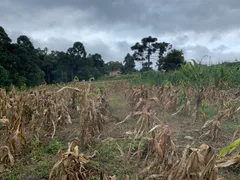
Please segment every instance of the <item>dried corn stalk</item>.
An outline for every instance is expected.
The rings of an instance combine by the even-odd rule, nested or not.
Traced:
[[[135,135],[134,139],[136,139],[140,137],[146,135],[144,136],[148,135],[148,133],[153,127],[161,122],[156,115],[156,112],[153,110],[151,110],[151,106],[154,102],[155,103],[158,105],[160,105],[160,104],[159,100],[155,97],[151,98],[145,99],[140,98],[139,102],[136,105],[132,112],[122,121],[116,124],[115,126],[117,126],[123,123],[124,123],[131,118],[133,118],[137,119],[137,124],[135,129],[134,132],[136,132]]]
[[[216,165],[216,157],[214,154],[215,152],[213,148],[209,146],[203,144],[198,148],[191,148],[188,146],[184,151],[181,160],[174,165],[168,177],[168,180],[176,180],[174,179],[183,180],[189,179],[194,180],[202,180],[206,179],[213,180],[217,180],[218,178],[218,169]]]
[[[173,141],[171,136],[171,132],[168,126],[160,125],[157,126],[151,129],[150,133],[152,133],[152,138],[149,143],[148,152],[148,153],[145,160],[146,162],[149,161],[148,165],[147,166],[144,170],[140,172],[140,176],[144,179],[160,179],[158,180],[164,179],[168,176],[169,172],[173,167],[178,159],[176,146],[175,145]],[[155,158],[153,160],[151,157],[152,154],[155,154]]]
[[[213,141],[216,141],[217,138],[220,130],[221,130],[221,127],[220,120],[223,118],[224,114],[221,114],[219,115],[213,119],[209,120],[205,122],[201,129],[202,129],[203,134],[200,137],[200,139],[210,135],[211,136]]]
[[[100,174],[99,171],[91,161],[90,159],[94,157],[96,155],[95,154],[91,156],[84,156],[86,155],[80,153],[77,145],[77,141],[73,141],[72,143],[69,143],[67,151],[64,154],[61,149],[59,150],[58,155],[59,160],[58,161],[52,168],[49,176],[49,180],[87,180],[91,178],[92,177],[100,177],[101,180],[113,180],[115,179],[114,175],[113,177],[109,177],[107,176],[105,171],[102,171]]]
[[[6,171],[9,166],[13,166],[14,164],[14,159],[9,147],[7,146],[1,146],[0,149],[0,174]]]
[[[105,100],[105,95],[103,91],[97,91],[91,83],[89,83],[88,87],[85,91],[85,97],[83,102],[84,104],[83,109],[81,113],[82,114],[81,143],[84,148],[90,144],[91,144],[91,138],[99,134],[103,129],[104,124],[105,124],[108,119],[107,114],[107,109],[108,105],[106,99]]]
[[[85,168],[85,163],[86,165],[89,161],[83,154],[79,154],[78,146],[76,141],[69,143],[69,144],[67,152],[63,153],[61,149],[59,150],[58,154],[59,160],[54,166],[51,171],[49,176],[49,180],[54,179],[60,180],[61,179],[77,180],[80,179],[84,180],[87,179],[88,172]]]
[[[128,99],[129,99],[131,107],[135,107],[135,105],[139,102],[140,98],[143,99],[147,99],[148,97],[148,93],[147,89],[142,86],[140,87],[136,87],[132,88]],[[125,97],[126,95],[127,91],[126,93],[125,91]]]

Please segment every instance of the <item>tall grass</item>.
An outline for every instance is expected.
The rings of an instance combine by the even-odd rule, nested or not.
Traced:
[[[175,84],[203,86],[229,87],[234,87],[240,85],[240,62],[230,63],[225,63],[209,66],[203,65],[199,65],[193,61],[193,63],[188,63],[182,66],[179,70],[172,72],[168,72],[150,71],[144,72],[140,75],[136,76],[131,79],[131,84],[135,85],[140,84],[144,84],[152,86],[153,85],[161,85],[170,83]]]
[[[132,79],[137,76],[138,76],[138,73],[134,73],[132,74],[126,74],[115,76],[101,77],[96,80],[99,81],[105,81],[120,80],[125,80]]]

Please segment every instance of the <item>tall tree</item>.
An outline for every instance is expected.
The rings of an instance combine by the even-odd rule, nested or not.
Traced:
[[[161,58],[164,54],[165,53],[169,51],[170,49],[171,51],[172,45],[170,43],[162,42],[158,42],[154,44],[154,46],[158,51],[158,57]]]
[[[35,49],[31,41],[27,36],[23,35],[22,35],[17,38],[18,49],[15,54],[18,56],[21,63],[24,75],[24,76],[26,79],[27,80],[26,83],[28,86],[35,86],[43,82],[44,80],[44,72],[40,69],[40,65],[41,63],[36,50]]]
[[[106,73],[110,73],[112,71],[121,70],[123,65],[121,65],[123,64],[117,61],[111,61],[107,62],[104,66],[105,66],[105,71]]]
[[[151,68],[152,63],[151,59],[152,55],[158,52],[158,56],[160,57],[171,47],[169,43],[161,42],[157,42],[158,40],[157,38],[150,36],[148,37],[146,37],[141,40],[141,43],[137,42],[134,46],[130,47],[132,48],[130,49],[134,51],[133,56],[133,58],[137,61],[141,61],[142,63],[142,70],[150,70]]]
[[[53,76],[54,78],[53,83],[66,82],[72,81],[74,79],[69,78],[70,71],[69,66],[70,58],[69,54],[62,51],[61,52],[57,52],[56,66],[55,67],[52,72],[53,72]]]
[[[31,41],[27,36],[23,35],[22,35],[18,37],[17,40],[17,44],[21,45],[22,46],[28,50],[29,51],[33,51],[34,49],[34,47]]]
[[[67,52],[68,52],[69,56],[69,65],[70,75],[70,79],[73,80],[74,76],[76,76],[81,66],[84,66],[84,62],[86,59],[86,53],[87,55],[84,45],[80,42],[75,42],[73,45],[73,47],[69,48]]]
[[[45,81],[46,83],[68,82],[73,80],[74,76],[77,76],[81,80],[85,79],[86,80],[92,77],[96,78],[102,76],[106,71],[121,70],[122,64],[118,62],[110,62],[105,64],[100,54],[89,54],[88,57],[84,45],[80,42],[76,42],[66,52],[50,51],[46,48],[45,49],[35,48],[29,37],[25,35],[18,36],[17,43],[12,43],[10,39],[4,29],[0,25],[0,57],[1,75],[5,80],[10,79],[10,82],[17,86],[21,87],[26,84],[28,86],[33,86],[38,85]],[[2,83],[3,85],[3,81],[1,78]]]
[[[104,60],[103,60],[101,55],[97,53],[96,53],[92,55],[91,56],[93,60],[94,65],[93,63],[93,65],[98,68],[103,68],[104,66]]]
[[[12,40],[10,39],[2,26],[0,26],[0,47],[5,44],[10,44]]]
[[[24,72],[22,69],[23,63],[22,63],[18,54],[19,50],[25,48],[20,48],[18,44],[11,44],[11,40],[8,36],[3,27],[0,26],[0,64],[5,70],[9,72],[9,77],[11,81],[14,85],[20,86],[24,84],[26,82],[26,78],[24,76]]]
[[[101,55],[97,53],[91,55],[90,53],[90,56],[93,61],[93,67],[95,68],[94,72],[95,70],[95,78],[99,77],[105,73],[104,68],[104,60],[103,60]]]
[[[144,49],[143,45],[138,42],[136,43],[135,44],[135,45],[131,47],[131,51],[132,50],[134,51],[133,56],[134,60],[139,61],[142,63],[142,67],[143,65],[143,63],[145,59],[144,54]]]
[[[152,62],[151,61],[151,55],[156,52],[157,48],[156,50],[155,43],[157,42],[157,38],[149,36],[150,37],[146,37],[141,40],[141,43],[137,42],[135,45],[130,48],[133,50],[134,50],[134,57],[138,58],[135,60],[139,60],[143,62],[142,63],[143,67],[145,67],[147,69],[151,69]],[[146,60],[148,61],[145,64],[143,61]]]
[[[45,82],[48,84],[50,84],[54,82],[54,73],[53,73],[55,69],[59,59],[58,54],[60,52],[55,51],[51,51],[51,53],[48,53],[48,49],[46,48],[42,50],[40,49],[38,49],[38,56],[41,62],[40,68],[44,71],[45,75]]]
[[[157,63],[158,67],[159,72],[160,71],[164,71],[162,70],[166,71],[175,70],[179,68],[181,64],[184,64],[185,63],[183,51],[182,50],[178,50],[174,49],[169,52],[168,52],[166,56],[161,56],[158,61]]]
[[[11,81],[9,77],[9,72],[5,69],[3,68],[5,67],[0,66],[0,88],[7,88],[11,85]]]
[[[156,52],[157,48],[156,50],[155,43],[157,42],[157,38],[149,36],[149,37],[144,38],[141,40],[143,47],[146,52],[145,56],[147,60],[147,62],[145,66],[148,69],[150,69],[150,67],[152,64],[152,62],[150,60],[152,54]]]
[[[125,73],[132,73],[134,71],[135,65],[134,57],[132,56],[128,53],[125,57],[124,61],[122,62],[124,62],[123,71]]]

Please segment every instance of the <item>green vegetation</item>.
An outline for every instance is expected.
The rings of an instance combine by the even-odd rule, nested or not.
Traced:
[[[84,46],[81,42],[75,42],[72,47],[68,48],[67,52],[59,51],[49,51],[48,48],[40,49],[41,48],[36,49],[28,36],[22,35],[17,38],[17,43],[12,43],[12,41],[8,35],[5,31],[3,27],[0,26],[0,87],[6,88],[13,84],[19,88],[27,86],[36,86],[45,83],[50,84],[55,83],[68,82],[72,82],[76,76],[80,80],[87,80],[94,77],[95,79],[111,72],[115,70],[122,70],[123,64],[119,62],[115,62],[111,61],[107,63],[105,63],[100,54],[88,54]]]
[[[136,44],[131,47],[131,50],[134,50],[133,57],[136,61],[141,61],[142,63],[142,71],[151,70],[152,61],[151,60],[152,56],[156,53],[157,53],[160,59],[166,51],[170,49],[171,49],[171,45],[169,43],[163,42],[156,42],[159,40],[155,37],[153,37],[149,36],[142,39],[140,43],[138,42],[134,43]]]
[[[198,64],[194,61],[186,63],[182,50],[173,49],[171,44],[164,42],[158,42],[158,38],[149,36],[144,38],[137,42],[130,48],[133,52],[132,56],[128,53],[122,63],[116,61],[104,62],[100,54],[88,54],[84,46],[81,42],[76,42],[65,52],[61,51],[50,51],[46,48],[42,49],[36,49],[30,39],[24,35],[19,36],[14,44],[2,26],[0,29],[0,87],[7,88],[12,84],[21,90],[31,86],[36,86],[45,83],[49,84],[65,82],[72,82],[76,77],[79,81],[84,80],[88,80],[93,77],[100,80],[112,80],[131,79],[132,84],[160,85],[169,83],[174,84],[190,84],[196,87],[205,86],[227,87],[232,87],[240,84],[240,79],[238,78],[240,74],[239,68],[240,62],[225,63],[209,66]],[[124,76],[102,78],[104,75],[116,70],[120,70]],[[135,64],[136,60],[142,62],[141,74],[136,73]],[[157,58],[158,71],[152,71],[152,57]]]
[[[132,56],[128,53],[122,63],[117,61],[104,62],[101,55],[97,53],[93,54],[88,54],[82,42],[75,42],[71,48],[70,46],[66,52],[60,51],[50,51],[47,47],[43,49],[35,48],[29,37],[22,35],[17,38],[17,42],[14,44],[2,26],[0,26],[0,73],[1,77],[0,86],[6,88],[12,84],[21,89],[23,88],[35,86],[47,83],[47,84],[72,82],[77,76],[79,80],[88,80],[93,77],[96,79],[113,71],[119,70],[124,74],[130,74],[136,72],[135,65],[135,61],[142,61],[142,71],[152,70],[152,57],[157,55],[158,59],[158,69],[167,71],[179,68],[181,63],[185,63],[183,52],[175,49],[171,50],[171,44],[164,42],[158,42],[157,38],[149,36],[142,39],[140,43],[138,42],[130,48],[133,52]]]
[[[128,53],[125,58],[123,62],[125,63],[123,67],[122,68],[122,72],[126,74],[129,74],[130,72],[130,74],[134,72],[135,71],[134,67],[135,69],[135,62],[133,56],[132,56]]]
[[[134,84],[159,85],[169,84],[168,83],[177,85],[178,84],[191,85],[204,86],[227,87],[232,87],[236,86],[240,84],[240,78],[239,80],[240,72],[240,62],[228,63],[219,64],[210,66],[200,65],[193,61],[193,63],[188,62],[184,65],[182,65],[180,69],[176,71],[165,72],[151,71],[143,72],[140,76],[136,76],[130,81]]]
[[[157,63],[158,67],[158,70],[161,71],[166,71],[175,70],[179,69],[181,64],[185,64],[184,55],[183,57],[183,52],[182,50],[178,50],[174,49],[170,51],[169,51],[166,56],[161,56],[158,61]]]
[[[51,140],[46,148],[46,152],[50,154],[54,154],[53,155],[57,154],[57,153],[60,148],[64,148],[63,147],[62,143],[54,139],[52,140]]]
[[[3,68],[5,67],[0,66],[0,80],[1,84],[0,82],[0,88],[6,88],[10,86],[11,82],[11,80],[9,78],[9,74],[7,70],[5,69]]]
[[[65,149],[62,144],[62,143],[56,140],[51,140],[48,144],[44,145],[40,145],[37,141],[32,141],[31,146],[28,152],[26,152],[25,156],[21,157],[16,163],[12,169],[10,173],[3,177],[3,179],[10,180],[15,180],[28,178],[30,179],[34,177],[43,178],[47,177],[49,175],[49,171],[52,167],[56,158],[57,151],[61,148]]]

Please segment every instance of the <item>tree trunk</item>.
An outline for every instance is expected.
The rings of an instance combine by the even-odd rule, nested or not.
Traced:
[[[147,67],[149,70],[150,64],[150,55],[148,55],[148,62]]]
[[[71,68],[71,80],[70,81],[74,80],[73,79],[73,68]]]
[[[51,79],[50,78],[50,71],[48,67],[47,70],[47,84],[50,84]]]

